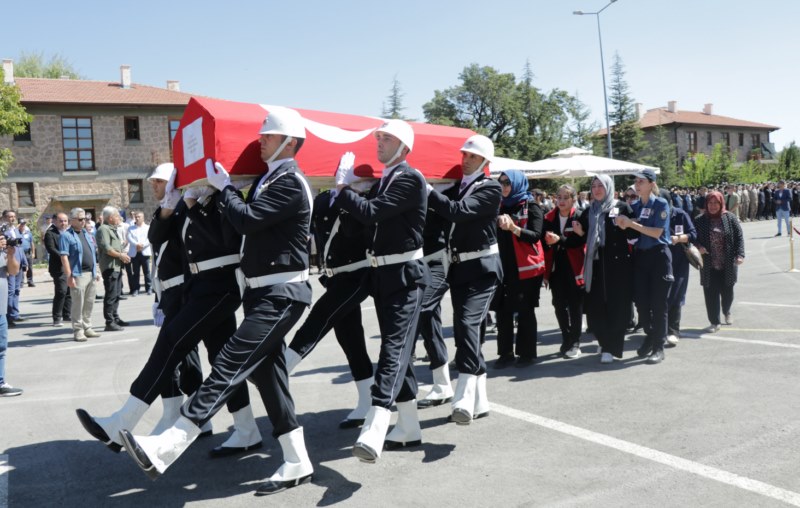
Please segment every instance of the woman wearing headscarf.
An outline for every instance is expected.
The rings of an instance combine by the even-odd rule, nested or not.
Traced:
[[[622,358],[625,332],[628,323],[633,291],[633,264],[628,240],[639,235],[631,229],[625,231],[616,225],[615,220],[619,216],[632,217],[633,211],[629,205],[614,198],[614,183],[609,175],[596,175],[592,181],[591,188],[592,201],[589,207],[573,225],[574,232],[585,239],[586,249],[584,265],[585,297],[584,304],[588,322],[601,348],[601,363],[608,364],[613,362],[614,358]]]
[[[576,190],[570,185],[562,185],[558,190],[555,197],[556,207],[544,215],[544,232],[546,268],[544,278],[544,285],[549,287],[552,293],[552,301],[562,336],[562,344],[559,352],[568,358],[580,357],[580,339],[582,328],[582,318],[584,277],[583,276],[585,256],[584,257],[585,241],[574,233],[573,222],[578,219],[579,213],[575,208]]]
[[[639,238],[634,247],[634,298],[640,322],[646,334],[645,338],[637,353],[640,357],[647,357],[647,364],[660,364],[664,359],[664,346],[667,336],[668,309],[667,305],[668,297],[673,281],[671,244],[669,227],[670,221],[670,200],[660,197],[655,172],[649,169],[645,169],[635,174],[635,188],[639,198],[632,206],[635,218],[619,217],[616,222],[620,228],[633,230],[640,234]]]
[[[706,212],[695,220],[698,249],[703,256],[703,267],[700,271],[701,282],[704,292],[707,313],[710,324],[706,331],[710,333],[718,331],[720,327],[720,306],[725,318],[725,323],[729,325],[733,323],[731,312],[734,295],[733,287],[737,281],[738,266],[744,262],[745,254],[743,232],[738,218],[726,210],[721,192],[713,191],[706,196]]]
[[[543,224],[543,211],[528,191],[528,182],[522,171],[511,170],[502,172],[498,180],[502,188],[502,199],[498,219],[498,245],[504,274],[502,285],[498,288],[493,304],[497,321],[497,344],[499,357],[495,363],[496,368],[506,367],[515,361],[514,315],[517,314],[518,323],[516,337],[517,366],[521,367],[532,364],[537,355],[537,322],[534,309],[538,306],[544,271],[544,255],[541,243]]]

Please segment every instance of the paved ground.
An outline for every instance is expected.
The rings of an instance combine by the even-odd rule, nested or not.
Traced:
[[[547,293],[538,312],[540,327],[540,360],[526,369],[490,370],[489,389],[493,415],[465,428],[446,423],[447,407],[421,412],[424,446],[411,451],[386,452],[377,465],[362,464],[350,455],[358,430],[342,431],[335,426],[355,401],[355,390],[335,339],[327,338],[299,368],[291,383],[315,471],[313,483],[269,499],[255,498],[252,490],[278,467],[281,455],[260,400],[253,403],[267,446],[261,452],[237,459],[209,460],[206,450],[223,441],[232,420],[225,410],[214,419],[216,435],[196,443],[157,483],[147,479],[124,453],[116,456],[86,434],[75,417],[75,407],[103,416],[120,406],[157,333],[150,320],[150,298],[141,296],[123,301],[121,315],[134,324],[122,333],[109,333],[83,344],[73,342],[68,329],[48,326],[51,285],[42,276],[36,288],[24,288],[22,310],[28,320],[10,333],[8,380],[25,389],[24,396],[0,400],[0,506],[194,506],[252,506],[273,503],[300,506],[678,506],[800,506],[800,375],[800,329],[796,317],[800,309],[796,288],[800,275],[788,272],[788,239],[773,238],[775,222],[744,224],[747,258],[736,287],[735,324],[714,335],[701,335],[706,321],[698,274],[694,272],[683,320],[687,336],[659,367],[646,365],[634,355],[641,338],[633,335],[626,343],[626,359],[609,366],[599,365],[595,342],[587,342],[582,358],[567,361],[556,356],[560,339]],[[377,322],[370,301],[364,304],[370,351],[378,355]],[[159,403],[137,429],[147,432],[158,419]],[[431,382],[428,367],[418,362],[417,373],[424,382]],[[483,348],[488,360],[496,356],[494,336]],[[98,301],[94,323],[102,323]],[[450,319],[445,318],[446,334],[451,336]]]

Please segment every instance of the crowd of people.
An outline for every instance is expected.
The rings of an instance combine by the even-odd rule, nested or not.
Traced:
[[[332,328],[345,356],[359,394],[356,406],[339,425],[344,429],[361,428],[351,451],[361,462],[376,463],[384,452],[422,444],[418,410],[451,403],[450,422],[464,426],[489,415],[486,360],[482,351],[491,310],[497,327],[497,356],[493,368],[528,367],[537,361],[537,312],[544,290],[549,290],[562,338],[560,352],[566,360],[580,357],[584,316],[600,347],[599,362],[607,365],[623,357],[625,334],[640,328],[645,333],[636,353],[652,365],[665,361],[664,348],[679,343],[681,310],[690,278],[689,263],[699,264],[711,333],[732,320],[733,287],[745,255],[740,219],[722,193],[707,189],[697,196],[662,191],[652,170],[637,172],[633,186],[618,192],[611,177],[598,174],[583,194],[564,184],[552,197],[530,186],[522,172],[510,170],[490,179],[484,169],[495,158],[492,140],[479,134],[466,139],[461,149],[463,177],[455,183],[431,184],[405,161],[414,147],[414,133],[407,122],[391,119],[375,130],[377,158],[385,165],[380,180],[368,182],[355,176],[355,155],[346,152],[335,171],[335,187],[315,197],[295,159],[306,139],[302,119],[290,109],[270,112],[258,134],[265,170],[252,181],[233,179],[219,162],[206,161],[206,185],[175,189],[175,167],[162,163],[148,179],[160,204],[148,225],[139,211],[127,226],[117,208],[106,207],[95,225],[80,207],[54,217],[44,236],[54,283],[53,325],[70,320],[76,342],[96,337],[90,318],[98,282],[103,279],[105,331],[118,331],[128,324],[118,316],[124,270],[130,267],[129,294],[154,293],[153,319],[159,333],[122,406],[109,416],[94,416],[82,408],[76,413],[86,431],[114,452],[124,451],[153,480],[164,473],[196,439],[212,434],[211,419],[225,405],[234,418],[233,433],[209,454],[214,458],[241,454],[264,445],[250,405],[247,379],[257,387],[283,454],[283,463],[255,494],[274,494],[310,481],[314,470],[295,411],[288,378]],[[368,355],[359,304],[372,296],[382,339],[376,365]],[[417,339],[423,339],[434,384],[420,397],[412,359]],[[313,229],[325,291],[301,324],[305,308],[312,305],[309,264]],[[442,329],[441,301],[450,292],[456,358],[451,365]],[[163,400],[163,414],[149,436],[133,430],[158,396]],[[212,372],[204,376],[197,355],[200,341],[205,345]],[[24,265],[23,257],[9,247],[8,276]],[[776,210],[784,210],[785,192],[770,194]],[[235,311],[243,307],[244,320],[237,326]],[[398,418],[390,430],[391,408],[396,407]],[[454,388],[449,368],[459,371]],[[285,336],[300,323],[291,341]],[[693,260],[690,244],[700,252]]]

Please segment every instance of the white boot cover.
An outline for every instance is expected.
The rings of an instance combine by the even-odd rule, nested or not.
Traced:
[[[475,406],[473,416],[475,418],[480,418],[488,416],[490,408],[487,392],[487,374],[485,373],[477,377],[476,389]]]
[[[433,379],[433,385],[429,393],[424,398],[424,400],[444,400],[452,398],[454,394],[450,378],[449,367],[448,363],[432,371]]]
[[[172,426],[180,415],[180,409],[184,400],[183,395],[179,395],[180,396],[166,398],[162,398],[163,410],[162,416],[149,435],[158,435],[168,428]]]
[[[98,425],[102,428],[113,442],[122,445],[122,441],[120,437],[120,431],[124,429],[132,431],[149,407],[145,402],[130,395],[122,407],[110,416],[103,418],[93,418]]]
[[[386,448],[389,449],[421,445],[421,429],[418,416],[416,400],[405,402],[401,402],[396,404],[398,412],[398,420],[391,432],[386,437]]]
[[[371,377],[355,382],[358,393],[358,399],[356,407],[350,412],[346,418],[348,420],[361,420],[365,419],[368,412],[371,407],[372,402],[371,389],[374,383],[374,378]]]
[[[353,454],[362,461],[373,463],[379,458],[383,447],[391,416],[390,410],[379,406],[372,406],[369,410],[367,414],[359,436],[353,449]]]
[[[313,473],[313,466],[308,456],[304,441],[304,435],[302,426],[277,438],[282,449],[284,462],[279,468],[270,478],[271,481],[280,482],[295,480],[305,477]]]
[[[234,430],[230,437],[220,447],[237,448],[244,448],[252,446],[261,442],[262,438],[254,418],[250,404],[232,414],[234,422]]]
[[[153,436],[134,436],[137,444],[145,453],[157,471],[163,474],[166,469],[179,458],[182,453],[188,448],[201,432],[200,428],[182,415],[176,421],[174,425],[160,434]]]
[[[453,411],[452,418],[456,423],[463,424],[469,424],[474,413],[477,382],[477,376],[474,375],[461,373],[459,375],[456,389],[452,405]]]

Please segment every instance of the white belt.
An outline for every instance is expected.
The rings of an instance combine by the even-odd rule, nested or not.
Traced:
[[[337,267],[331,268],[324,268],[324,274],[330,277],[339,273],[343,273],[350,272],[369,266],[367,258],[360,261]]]
[[[446,256],[445,249],[441,249],[437,251],[427,255],[423,257],[423,261],[429,263],[432,261],[438,261],[443,263]]]
[[[453,263],[458,263],[476,259],[490,255],[499,253],[499,249],[498,244],[494,243],[489,248],[480,251],[476,251],[457,254],[458,253],[454,253],[450,255],[450,261]]]
[[[160,285],[162,291],[181,285],[184,281],[184,275],[179,275],[166,280],[159,280]]]
[[[379,256],[374,256],[368,252],[366,255],[369,266],[374,267],[403,263],[414,260],[421,259],[424,257],[423,249],[421,248],[414,251],[409,251],[404,253]]]
[[[251,288],[258,288],[285,283],[294,283],[307,281],[309,278],[309,270],[306,269],[301,271],[285,272],[276,273],[252,278],[244,278],[245,286]]]
[[[232,254],[230,255],[224,256],[203,261],[195,263],[189,263],[190,273],[195,274],[211,269],[236,264],[240,262],[240,256],[237,254]]]

